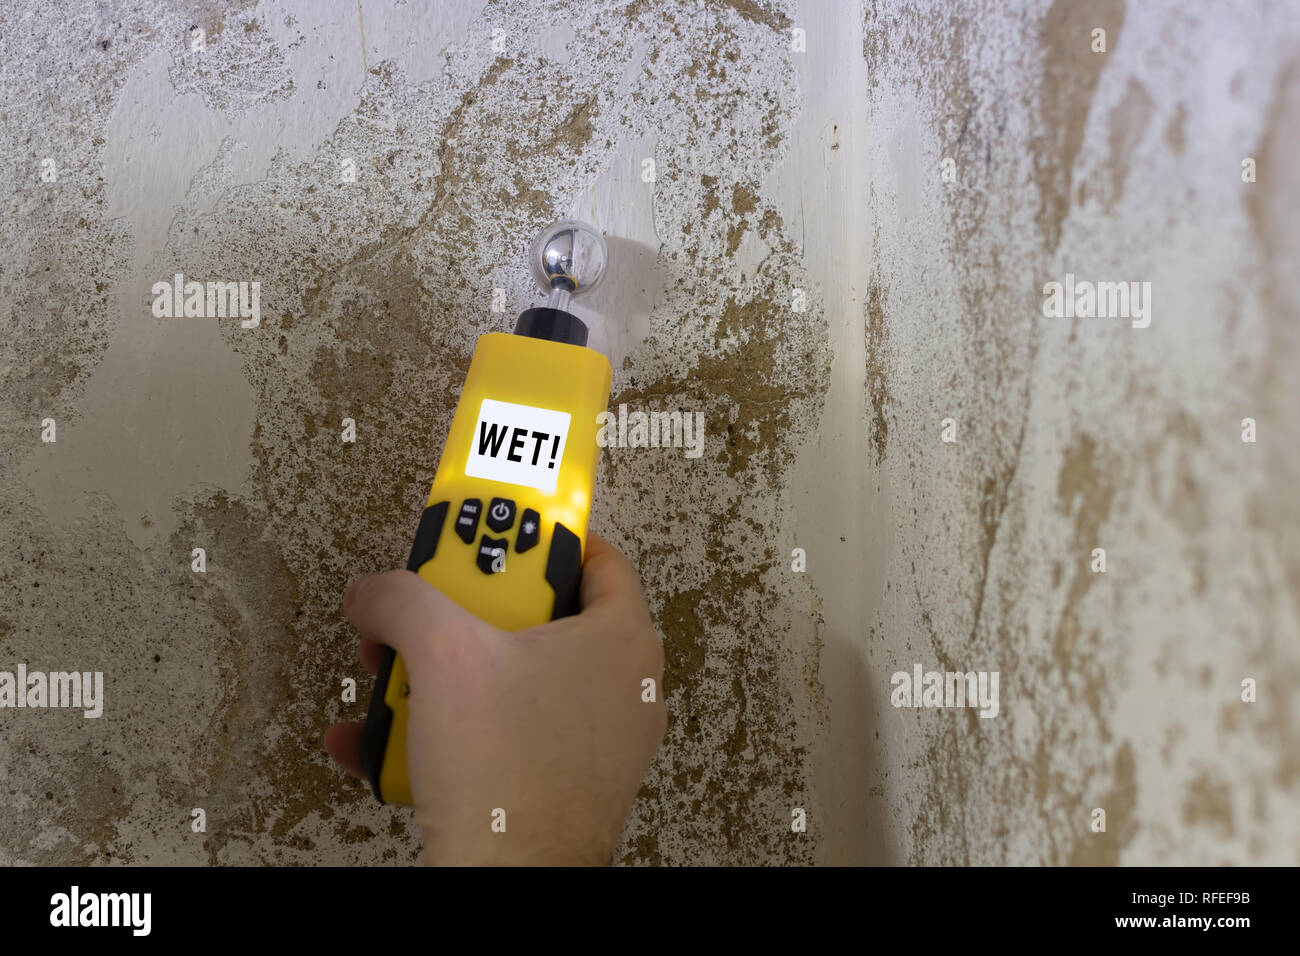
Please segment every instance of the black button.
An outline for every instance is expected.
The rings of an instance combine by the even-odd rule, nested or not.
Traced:
[[[480,544],[477,556],[477,567],[486,574],[492,574],[505,570],[505,556],[508,543],[507,539],[495,539],[484,535]]]
[[[538,544],[540,532],[540,516],[534,509],[526,509],[523,513],[519,531],[516,540],[516,553],[522,553],[530,549]]]
[[[457,533],[465,543],[472,543],[475,538],[482,505],[480,499],[468,499],[463,502],[455,527]]]
[[[493,498],[489,506],[486,521],[489,528],[498,533],[503,532],[510,528],[514,521],[516,506],[512,500],[501,498]]]

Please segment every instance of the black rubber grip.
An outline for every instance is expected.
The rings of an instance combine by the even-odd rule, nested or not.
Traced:
[[[363,765],[375,796],[381,803],[385,803],[380,786],[380,775],[393,720],[393,712],[384,699],[396,654],[392,648],[384,646],[367,717],[363,728],[361,745]]]
[[[380,774],[393,721],[393,712],[386,702],[385,697],[396,654],[392,648],[384,646],[369,709],[363,730],[361,743],[362,761],[374,793],[381,803],[385,802],[380,789]],[[424,508],[407,565],[408,570],[418,572],[419,568],[434,556],[450,503],[445,501]]]
[[[423,564],[434,557],[441,532],[451,502],[444,501],[424,508],[407,565],[407,570],[417,572]]]
[[[577,613],[582,567],[581,542],[575,534],[563,525],[557,522],[555,526],[548,555],[545,578],[555,592],[555,600],[551,620]]]

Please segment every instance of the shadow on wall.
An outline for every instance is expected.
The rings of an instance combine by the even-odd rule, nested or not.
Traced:
[[[840,686],[851,686],[857,690],[844,702],[836,702],[835,720],[829,727],[825,746],[834,780],[832,792],[819,795],[827,822],[819,836],[825,862],[834,865],[900,865],[907,862],[893,853],[885,837],[888,820],[883,788],[890,777],[882,762],[877,715],[891,713],[875,696],[882,674],[873,674],[861,643],[829,629],[823,631],[822,659],[834,661],[849,672],[840,675]]]
[[[645,339],[650,329],[649,316],[663,281],[663,274],[658,264],[658,250],[644,243],[607,234],[610,269],[603,283],[590,296],[575,301],[575,313],[588,323],[591,330],[590,346],[607,355],[617,372],[623,357],[628,355],[638,343]]]

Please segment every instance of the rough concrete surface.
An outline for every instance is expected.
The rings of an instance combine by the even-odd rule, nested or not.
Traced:
[[[63,709],[0,709],[0,863],[414,863],[419,847],[407,810],[382,806],[328,762],[318,741],[330,722],[363,716],[370,686],[338,602],[348,579],[403,563],[476,338],[538,301],[523,255],[541,225],[567,215],[595,222],[610,238],[611,280],[578,310],[615,367],[612,406],[704,412],[705,450],[605,448],[592,526],[638,563],[665,644],[670,725],[615,856],[620,863],[1300,864],[1300,293],[1300,16],[1294,3],[682,0],[678,2],[54,2],[0,2],[0,377],[0,669],[103,671],[104,716]],[[259,281],[261,320],[154,317],[152,287],[177,273],[203,281]],[[924,670],[999,672],[999,712],[892,706],[894,673]],[[1150,321],[1044,315],[1045,283],[1150,282]]]

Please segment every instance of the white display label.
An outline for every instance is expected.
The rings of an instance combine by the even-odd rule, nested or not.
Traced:
[[[556,486],[571,418],[570,413],[487,399],[483,399],[481,405],[465,470],[467,476],[526,486],[545,492],[553,492]]]

